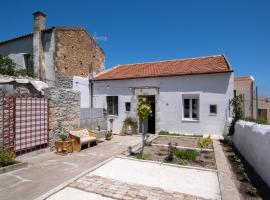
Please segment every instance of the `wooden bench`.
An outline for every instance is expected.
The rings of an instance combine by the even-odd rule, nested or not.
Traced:
[[[93,142],[96,146],[97,144],[97,136],[95,132],[87,130],[88,129],[79,128],[74,130],[69,133],[70,138],[74,140],[73,147],[74,151],[81,151],[81,149],[82,145],[87,144],[89,148],[90,146]]]

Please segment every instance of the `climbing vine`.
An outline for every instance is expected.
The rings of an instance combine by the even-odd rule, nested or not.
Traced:
[[[243,119],[243,113],[241,104],[242,102],[241,95],[237,95],[239,96],[235,96],[230,102],[230,104],[232,107],[233,108],[232,113],[233,116],[232,121],[229,128],[229,132],[228,135],[230,135],[230,136],[234,134],[235,130],[235,125],[238,120]]]

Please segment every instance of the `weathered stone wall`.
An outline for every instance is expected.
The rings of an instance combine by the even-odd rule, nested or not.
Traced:
[[[88,76],[89,72],[93,71],[97,73],[103,71],[104,67],[105,58],[104,51],[99,47],[95,41],[89,34],[87,31],[81,28],[72,27],[66,28],[61,28],[57,27],[55,29],[56,52],[55,57],[55,65],[57,72],[63,75],[68,76],[80,76],[84,77]]]
[[[57,134],[64,133],[69,131],[80,126],[80,93],[71,89],[57,88],[49,88],[44,90],[44,93],[45,97],[49,98],[49,128],[50,146],[52,146],[54,142],[57,138]]]
[[[55,87],[57,88],[61,88],[72,89],[73,87],[73,77],[69,76],[64,76],[58,73],[56,75]]]

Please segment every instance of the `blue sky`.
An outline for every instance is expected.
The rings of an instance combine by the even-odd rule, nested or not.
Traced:
[[[90,32],[99,36],[107,36],[107,41],[98,41],[106,53],[106,69],[118,64],[152,61],[219,54],[224,53],[228,58],[235,71],[235,75],[254,75],[261,95],[270,95],[270,11],[270,1],[256,0],[252,1],[248,0],[239,1],[235,0],[188,0],[184,1],[162,0],[98,0],[94,1],[80,0],[73,1],[69,0],[32,0],[16,1],[1,1],[0,22],[1,26],[0,35],[0,41],[22,35],[31,32],[33,20],[32,12],[40,10],[47,14],[47,26],[83,26]]]

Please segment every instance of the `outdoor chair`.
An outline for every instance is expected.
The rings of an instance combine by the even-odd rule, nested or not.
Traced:
[[[82,145],[87,144],[89,148],[90,146],[93,142],[96,146],[97,144],[97,136],[95,132],[87,130],[88,129],[79,128],[72,131],[70,131],[69,135],[71,139],[74,139],[73,147],[74,151],[81,151],[81,149]]]

